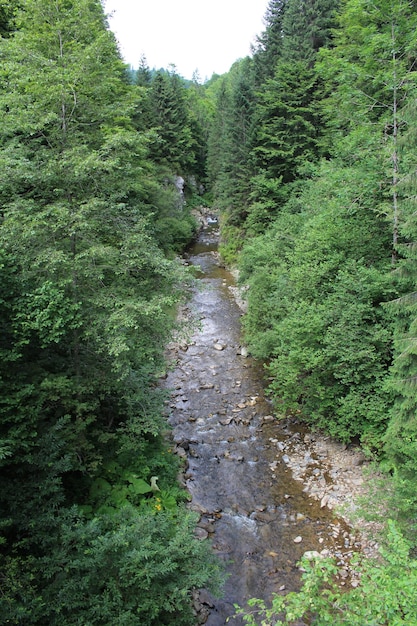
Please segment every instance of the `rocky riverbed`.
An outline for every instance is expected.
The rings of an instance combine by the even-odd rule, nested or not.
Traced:
[[[297,563],[304,554],[312,558],[335,555],[339,568],[339,584],[356,586],[358,582],[349,565],[350,558],[355,551],[373,552],[377,545],[350,525],[356,510],[355,498],[364,493],[367,485],[362,473],[367,461],[359,450],[346,447],[319,433],[311,433],[295,419],[277,420],[263,391],[262,367],[249,357],[240,339],[240,319],[244,300],[230,273],[220,265],[216,248],[218,235],[213,227],[203,231],[187,262],[200,267],[200,282],[182,316],[194,322],[193,331],[170,346],[171,369],[164,384],[172,391],[167,411],[177,454],[183,458],[184,470],[179,478],[190,493],[190,507],[200,514],[197,536],[202,539],[209,538],[229,574],[222,598],[218,599],[203,591],[194,599],[199,623],[207,622],[208,626],[222,626],[234,613],[233,603],[244,604],[250,597],[270,598],[272,593],[282,593],[298,588],[300,571]],[[215,225],[215,221],[208,213],[204,223]],[[241,618],[234,618],[232,624],[242,624]]]
[[[281,424],[280,429],[281,433],[287,431],[287,438],[278,440],[272,437],[270,442],[277,448],[277,458],[284,462],[291,471],[293,478],[302,483],[304,492],[320,503],[320,507],[333,510],[338,517],[344,519],[351,529],[349,534],[350,542],[353,547],[367,556],[374,556],[378,548],[375,538],[380,527],[374,522],[367,522],[360,514],[361,503],[369,494],[370,485],[377,476],[361,449],[355,446],[347,446],[322,433],[311,433],[295,419],[286,419]],[[275,465],[271,464],[271,472],[274,473]]]

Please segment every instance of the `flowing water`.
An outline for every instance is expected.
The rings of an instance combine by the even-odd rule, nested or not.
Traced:
[[[191,339],[175,353],[176,365],[168,374],[166,384],[172,391],[169,414],[174,440],[188,459],[186,486],[192,498],[191,507],[201,514],[200,529],[203,537],[208,533],[215,551],[224,563],[228,576],[221,599],[208,597],[210,611],[207,622],[208,626],[223,626],[234,613],[234,602],[243,605],[251,596],[269,600],[273,592],[281,593],[298,588],[300,573],[296,563],[304,552],[326,548],[339,549],[332,534],[333,515],[305,494],[302,483],[295,481],[279,454],[280,441],[299,435],[270,417],[271,406],[263,393],[262,371],[259,364],[241,354],[240,318],[241,314],[229,287],[235,283],[232,275],[218,264],[217,248],[218,234],[213,226],[204,230],[189,254],[189,263],[199,267],[199,288],[195,288],[190,305],[193,317],[200,321]],[[244,623],[236,617],[229,621],[235,625]]]

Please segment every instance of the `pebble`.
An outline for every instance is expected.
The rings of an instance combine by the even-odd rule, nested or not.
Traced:
[[[194,531],[194,534],[198,539],[203,540],[208,538],[208,531],[200,527],[196,527]]]
[[[297,544],[302,542],[302,537],[300,536],[296,536],[298,537],[295,537],[293,541]]]
[[[329,500],[329,495],[326,494],[321,500],[320,504],[321,508],[323,508],[328,504]]]
[[[308,560],[313,560],[317,558],[321,558],[322,554],[317,551],[312,550],[314,551],[306,551],[302,556]]]

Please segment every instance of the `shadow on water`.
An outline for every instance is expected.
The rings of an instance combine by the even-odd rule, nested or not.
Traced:
[[[189,263],[200,267],[200,288],[195,290],[190,304],[193,314],[201,323],[188,344],[176,354],[177,365],[169,373],[165,384],[172,390],[169,417],[175,443],[187,452],[188,464],[186,484],[192,498],[191,507],[201,514],[200,527],[206,530],[219,557],[224,563],[228,575],[222,598],[210,598],[211,609],[207,622],[208,626],[223,626],[234,613],[234,602],[243,605],[252,597],[269,600],[273,592],[282,593],[299,588],[300,573],[296,563],[307,550],[336,549],[330,526],[334,521],[332,513],[304,494],[302,483],[293,480],[291,472],[276,454],[280,441],[294,435],[288,428],[270,417],[271,407],[263,392],[262,376],[258,363],[241,355],[240,311],[229,288],[234,282],[232,275],[219,265],[217,250],[218,234],[214,224],[204,231],[189,253]],[[244,624],[241,618],[233,618],[229,622],[234,625]]]

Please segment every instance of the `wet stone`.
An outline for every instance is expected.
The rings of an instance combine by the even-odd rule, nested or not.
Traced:
[[[194,533],[197,538],[201,540],[207,539],[209,534],[207,530],[199,526],[195,528]]]

